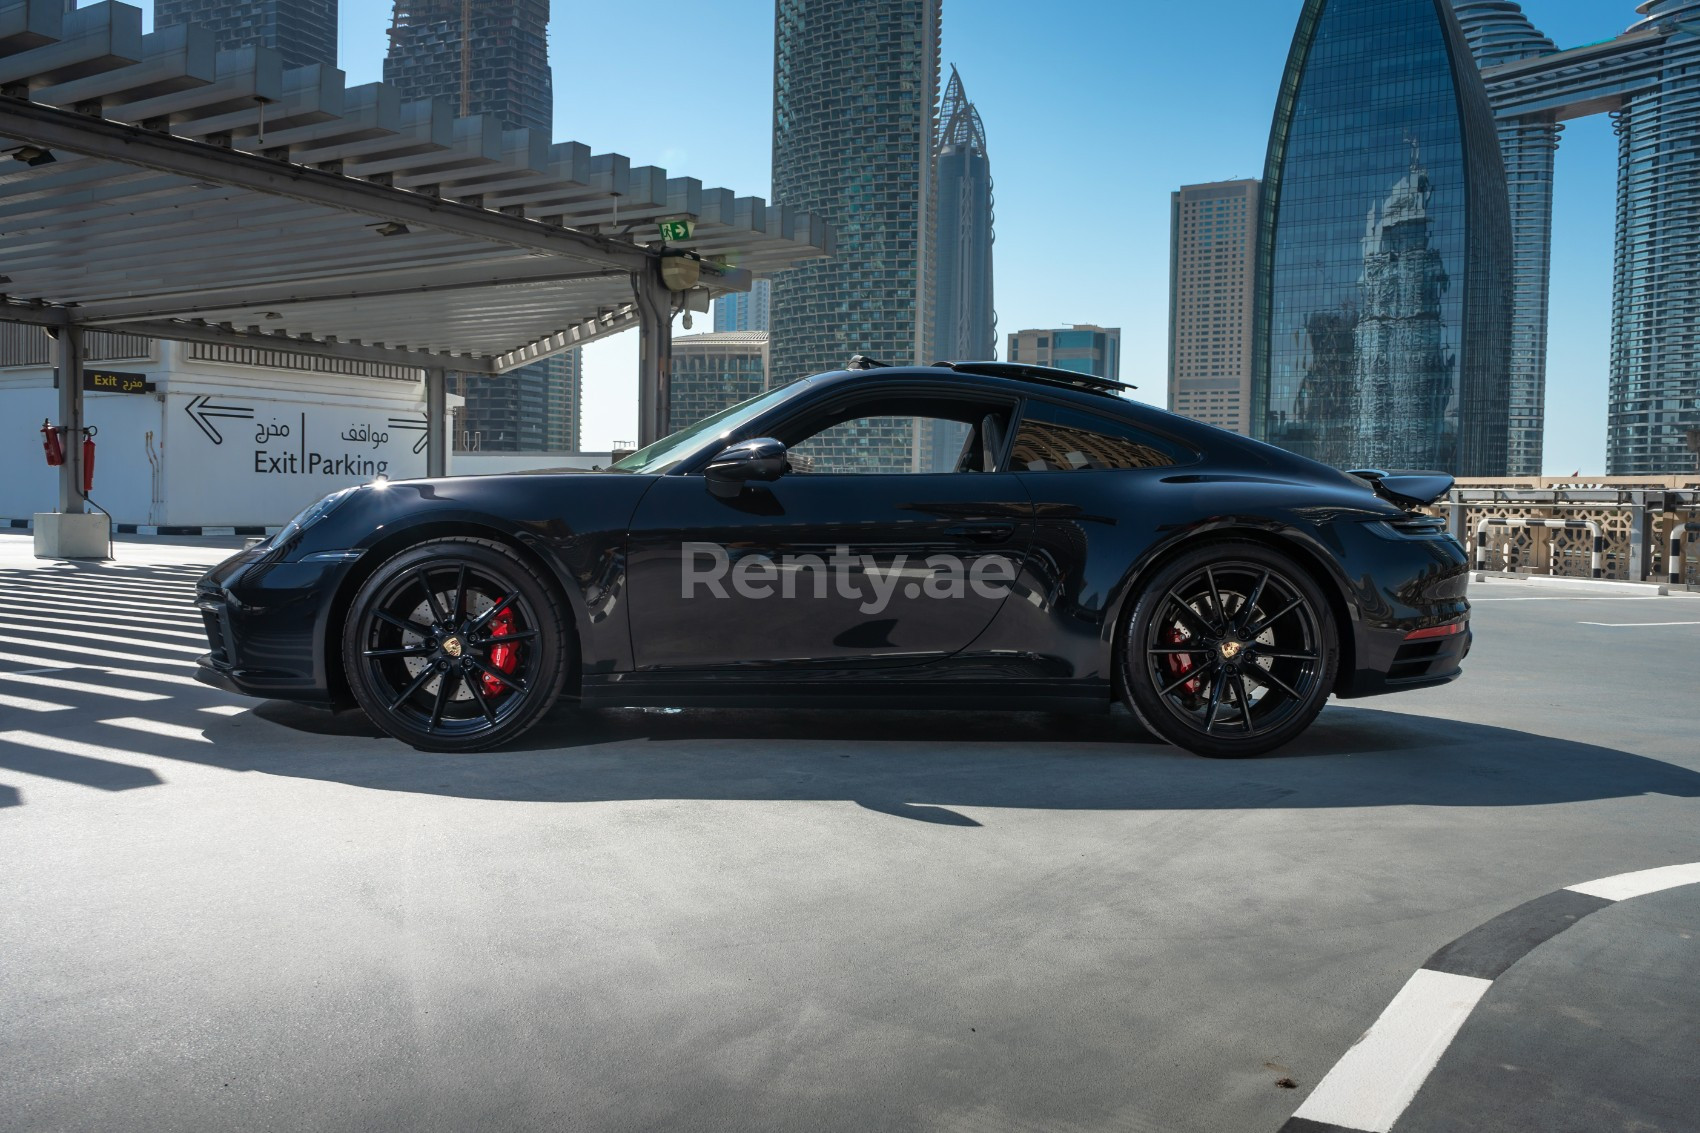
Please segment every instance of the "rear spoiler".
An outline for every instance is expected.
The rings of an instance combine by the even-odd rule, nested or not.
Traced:
[[[1413,510],[1438,501],[1450,492],[1455,482],[1452,476],[1439,472],[1404,470],[1354,469],[1347,473],[1368,482],[1377,496],[1406,510]]]

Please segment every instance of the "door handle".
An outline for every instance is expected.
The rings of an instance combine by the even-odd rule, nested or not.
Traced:
[[[946,529],[945,534],[954,538],[961,538],[980,543],[995,543],[1007,540],[1014,530],[1015,524],[1011,522],[985,522],[961,524]]]

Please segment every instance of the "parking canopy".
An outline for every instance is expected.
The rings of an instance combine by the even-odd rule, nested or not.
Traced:
[[[319,65],[285,70],[277,52],[262,47],[220,52],[204,27],[178,26],[143,35],[140,9],[111,1],[65,12],[62,0],[0,0],[0,319],[198,341],[228,342],[479,373],[497,373],[645,321],[664,334],[673,310],[804,260],[830,254],[833,234],[820,219],[666,172],[479,116],[459,117],[441,100],[404,101],[384,83],[347,88],[341,71]],[[658,221],[689,220],[691,235],[661,246]],[[664,258],[694,252],[687,271],[662,272]]]

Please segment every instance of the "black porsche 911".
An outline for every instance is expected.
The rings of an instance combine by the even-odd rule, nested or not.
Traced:
[[[1071,371],[970,361],[912,368],[863,364],[769,391],[629,455],[607,469],[380,482],[337,492],[310,506],[272,538],[221,563],[198,586],[211,647],[197,670],[205,683],[251,695],[362,708],[381,729],[421,750],[471,752],[513,741],[565,696],[589,706],[862,706],[1105,711],[1122,702],[1158,737],[1206,756],[1260,755],[1300,735],[1330,696],[1358,697],[1451,681],[1469,647],[1466,558],[1441,521],[1416,511],[1451,488],[1446,475],[1366,470],[1351,474],[1122,397],[1119,385]]]

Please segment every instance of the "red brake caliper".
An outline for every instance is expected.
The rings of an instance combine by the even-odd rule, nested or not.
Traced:
[[[1176,678],[1182,676],[1196,668],[1190,654],[1171,654],[1168,658],[1169,669]],[[1187,639],[1178,627],[1170,627],[1165,636],[1166,642],[1171,645],[1183,644]],[[1185,683],[1182,688],[1186,694],[1196,696],[1200,690],[1200,680],[1194,679]]]
[[[491,650],[490,657],[491,666],[503,673],[510,674],[517,668],[519,649],[518,645],[497,645]],[[495,638],[505,637],[514,632],[513,611],[509,608],[501,611],[491,622],[490,635]],[[485,694],[492,697],[502,694],[509,687],[487,674],[482,677]]]

